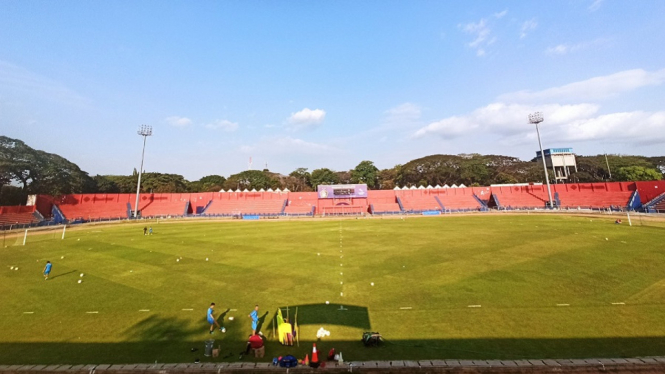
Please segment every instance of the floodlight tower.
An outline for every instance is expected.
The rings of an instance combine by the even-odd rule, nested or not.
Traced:
[[[145,148],[146,142],[147,137],[152,135],[152,126],[141,125],[140,129],[137,132],[137,134],[143,137],[143,145],[141,165],[139,172],[137,187],[136,197],[136,201],[134,214],[134,218],[138,218],[138,212],[140,191],[140,187],[143,168]]]
[[[546,164],[543,150],[540,136],[539,131],[538,124],[544,121],[542,112],[536,112],[528,115],[528,119],[531,124],[535,124],[537,132],[538,139],[540,150],[541,157],[543,165],[545,176],[549,200],[549,204],[550,208],[554,207],[550,186],[547,168],[546,169]]]

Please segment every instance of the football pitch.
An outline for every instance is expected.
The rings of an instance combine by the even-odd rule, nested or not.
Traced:
[[[192,362],[198,357],[202,362],[237,361],[252,327],[248,315],[258,303],[262,332],[267,338],[265,361],[288,353],[302,359],[315,341],[322,357],[332,348],[343,352],[344,360],[493,359],[620,357],[660,355],[665,351],[665,225],[614,225],[614,218],[559,215],[484,215],[426,218],[344,219],[148,222],[155,235],[143,236],[143,224],[117,224],[68,228],[64,241],[60,231],[29,235],[26,246],[17,245],[23,238],[12,237],[0,254],[0,364],[75,364]],[[300,326],[299,346],[285,347],[275,341],[272,321],[278,307]],[[228,332],[209,335],[205,315],[209,302],[216,302],[218,319]],[[379,331],[386,341],[381,347],[364,347],[360,341],[363,331]],[[219,358],[204,357],[204,341],[212,338],[222,351]],[[41,274],[47,259],[54,263],[50,279],[45,281]],[[322,327],[331,333],[317,342],[316,333]]]

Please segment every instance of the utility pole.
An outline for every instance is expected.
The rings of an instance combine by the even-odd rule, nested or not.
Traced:
[[[134,215],[134,219],[138,218],[139,201],[141,180],[143,168],[146,141],[147,137],[152,135],[152,127],[150,126],[142,125],[138,131],[137,134],[143,137],[143,146],[141,164],[139,171],[136,196],[136,201]]]
[[[530,123],[535,125],[536,127],[541,156],[546,182],[550,208],[554,208],[552,196],[546,164],[543,150],[539,131],[538,124],[544,121],[542,112],[536,112],[529,115],[528,118]]]

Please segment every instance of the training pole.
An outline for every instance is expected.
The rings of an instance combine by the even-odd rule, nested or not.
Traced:
[[[629,211],[627,211],[627,216],[629,224],[629,226],[632,226],[632,223],[630,217]]]
[[[60,239],[64,240],[65,236],[66,229],[66,225],[64,225],[63,227],[62,238]]]
[[[25,231],[23,243],[23,245],[24,247],[26,243],[28,230],[26,229]]]

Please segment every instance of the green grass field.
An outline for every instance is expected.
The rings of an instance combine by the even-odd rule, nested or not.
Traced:
[[[142,236],[142,225],[126,224],[83,227],[69,230],[64,241],[58,232],[29,236],[27,246],[16,246],[21,238],[10,238],[0,256],[0,364],[37,363],[135,363],[237,360],[251,329],[248,314],[257,302],[265,319],[261,330],[270,338],[275,309],[288,306],[292,319],[297,306],[301,347],[284,347],[269,338],[265,360],[289,353],[301,358],[310,351],[320,326],[332,333],[317,344],[321,353],[333,347],[343,352],[345,360],[462,358],[491,359],[658,356],[665,351],[665,227],[613,225],[613,218],[554,215],[474,215],[430,218],[287,221],[224,221],[153,223],[154,236]],[[212,336],[222,348],[222,357],[214,359],[203,357],[203,341],[210,338],[204,312],[214,300],[228,333],[217,332]],[[366,348],[359,342],[363,331],[379,331],[388,342],[379,348]],[[47,259],[54,263],[51,279],[44,282],[41,272]]]

